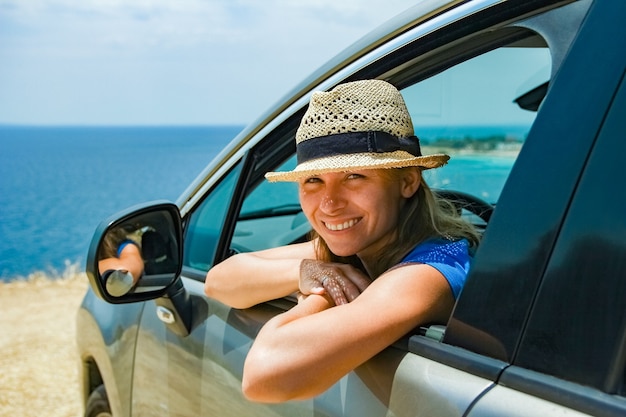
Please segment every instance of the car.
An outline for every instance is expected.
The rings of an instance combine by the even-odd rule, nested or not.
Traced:
[[[313,73],[255,122],[248,126],[211,162],[175,203],[160,200],[136,206],[103,221],[90,244],[86,268],[90,286],[77,315],[77,340],[86,416],[470,416],[626,416],[626,191],[619,185],[626,163],[626,2],[611,0],[469,0],[465,1],[425,0],[374,31]],[[311,229],[298,204],[296,184],[268,184],[263,174],[294,168],[295,132],[313,91],[330,89],[342,82],[374,78],[386,80],[401,89],[424,148],[443,149],[453,156],[448,166],[428,173],[429,184],[481,230],[482,236],[466,283],[447,324],[418,327],[313,399],[265,405],[245,400],[241,388],[243,361],[260,328],[271,318],[295,306],[294,297],[273,300],[245,309],[233,309],[204,295],[203,284],[208,269],[234,253],[258,250],[305,240]],[[146,268],[140,279],[123,273],[116,288],[109,286],[113,276],[100,270],[107,241],[122,231],[142,241]]]

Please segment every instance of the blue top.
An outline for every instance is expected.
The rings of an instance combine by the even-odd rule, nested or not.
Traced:
[[[447,240],[442,238],[437,238],[424,241],[418,245],[406,256],[402,260],[397,266],[413,263],[420,263],[429,265],[441,272],[448,282],[453,293],[454,298],[457,299],[465,282],[470,266],[471,258],[469,250],[469,242],[465,239],[454,241]]]
[[[132,244],[138,247],[137,243],[135,241],[128,239],[124,239],[119,245],[117,251],[117,257],[119,258],[121,255],[123,250],[127,245]]]

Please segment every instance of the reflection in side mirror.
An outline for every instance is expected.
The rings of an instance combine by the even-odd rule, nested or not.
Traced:
[[[87,264],[87,273],[94,290],[101,298],[113,303],[122,303],[152,299],[164,295],[166,291],[176,280],[180,274],[182,253],[182,230],[180,216],[177,208],[173,203],[161,203],[136,207],[118,215],[111,220],[103,222],[97,230],[92,241]]]

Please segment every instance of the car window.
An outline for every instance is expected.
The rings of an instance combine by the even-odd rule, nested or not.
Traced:
[[[248,194],[243,203],[231,243],[231,249],[237,252],[244,252],[260,250],[284,245],[302,240],[310,230],[309,224],[301,210],[299,202],[297,184],[289,182],[270,183],[264,180],[253,190]],[[276,169],[280,171],[292,170],[296,165],[295,154]]]
[[[626,266],[626,246],[623,238],[626,234],[624,215],[626,208],[626,194],[621,187],[611,185],[623,172],[623,156],[626,151],[624,113],[626,109],[626,85],[622,83],[589,157],[586,167],[581,176],[540,287],[515,364],[615,394],[625,395],[626,321],[624,310],[626,303],[626,281],[624,277]]]
[[[240,161],[222,180],[193,211],[189,217],[185,232],[183,265],[188,268],[201,271],[207,271],[213,265],[219,240],[224,226],[226,215],[231,203],[233,194],[241,169],[242,164]]]
[[[429,185],[436,189],[447,189],[465,192],[495,204],[521,147],[535,118],[535,105],[531,105],[529,110],[523,109],[515,100],[549,81],[551,66],[550,54],[547,47],[501,47],[461,63],[423,81],[406,88],[402,92],[413,119],[416,134],[420,139],[423,154],[442,152],[452,156],[449,164],[439,169],[426,171],[424,175]]]
[[[442,168],[424,172],[425,178],[433,189],[461,191],[495,204],[536,115],[536,109],[544,94],[532,95],[526,94],[546,85],[551,71],[550,52],[543,42],[532,42],[533,47],[503,47],[494,49],[453,66],[435,75],[401,90],[413,119],[416,133],[420,139],[424,153],[446,152],[452,156],[450,163]],[[231,249],[237,252],[255,251],[300,241],[306,237],[310,227],[299,207],[296,183],[272,183],[262,180],[246,195],[232,238]],[[292,152],[286,160],[273,171],[291,170],[296,166],[295,157]],[[479,226],[485,226],[485,222],[475,215],[464,211],[464,215]],[[277,140],[269,137],[265,140],[269,142]],[[523,108],[515,100],[522,102]]]

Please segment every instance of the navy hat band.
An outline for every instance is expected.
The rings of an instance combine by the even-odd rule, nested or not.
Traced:
[[[313,138],[301,142],[296,145],[297,151],[297,160],[298,164],[311,160],[326,157],[341,155],[361,153],[386,153],[400,150],[405,151],[416,157],[422,156],[418,138],[414,136],[399,138],[386,132],[380,131],[369,131],[365,132],[348,132]]]

